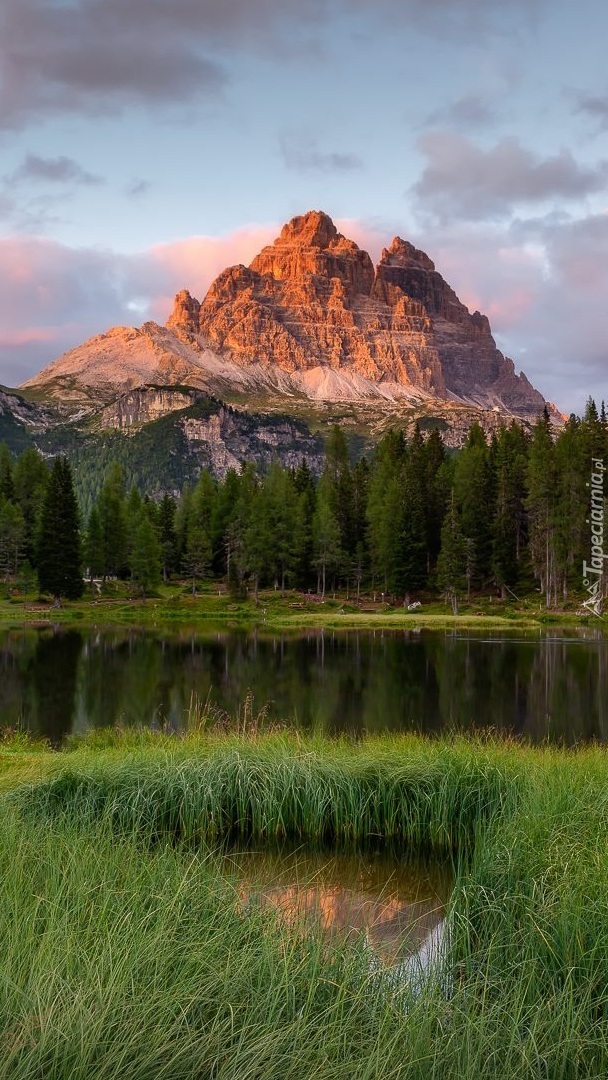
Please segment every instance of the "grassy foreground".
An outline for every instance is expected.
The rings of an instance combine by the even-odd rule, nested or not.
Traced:
[[[599,747],[572,752],[455,739],[383,738],[356,744],[276,734],[248,737],[210,734],[186,739],[134,733],[99,736],[60,755],[20,746],[0,753],[3,787],[0,815],[0,1041],[0,1078],[210,1078],[328,1080],[374,1078],[545,1078],[551,1080],[608,1076],[608,757]],[[241,913],[234,885],[220,874],[217,845],[227,837],[273,843],[281,839],[346,846],[384,839],[398,852],[451,852],[457,877],[450,910],[452,944],[449,981],[430,981],[420,996],[380,979],[357,944],[337,948],[308,931],[287,938],[268,911]]]

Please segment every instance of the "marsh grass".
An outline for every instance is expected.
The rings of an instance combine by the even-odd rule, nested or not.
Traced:
[[[481,740],[400,738],[334,742],[280,734],[214,734],[152,745],[120,742],[65,753],[59,774],[21,785],[4,797],[0,819],[0,926],[3,954],[0,982],[0,1077],[272,1078],[388,1078],[495,1080],[573,1080],[608,1076],[608,762],[601,748],[569,752]],[[450,853],[456,874],[448,917],[450,932],[449,978],[431,979],[419,995],[378,975],[358,942],[330,943],[312,930],[289,935],[270,911],[241,910],[216,854],[226,839],[271,844],[284,839],[349,848],[384,841],[400,854]]]

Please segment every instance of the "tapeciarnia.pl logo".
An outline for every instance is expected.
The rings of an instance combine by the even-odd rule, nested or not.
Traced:
[[[592,465],[591,482],[585,485],[590,488],[590,517],[585,520],[590,525],[591,543],[591,558],[589,563],[583,560],[583,583],[590,596],[583,602],[583,607],[602,618],[604,561],[608,556],[604,551],[604,478],[605,466],[602,458],[592,458]]]

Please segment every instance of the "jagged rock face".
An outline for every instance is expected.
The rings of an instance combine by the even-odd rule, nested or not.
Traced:
[[[213,283],[202,304],[183,292],[179,294],[168,326],[203,335],[210,346],[243,364],[256,363],[276,365],[287,373],[302,372],[319,367],[343,369],[374,382],[387,381],[426,392],[445,394],[440,362],[434,345],[426,339],[432,327],[424,306],[397,290],[390,291],[390,303],[373,295],[375,276],[369,255],[339,233],[328,215],[313,211],[286,224],[276,242],[262,251],[248,268],[241,266],[227,268]]]
[[[328,215],[314,211],[289,221],[274,244],[263,249],[250,265],[227,268],[213,283],[201,305],[187,292],[179,293],[168,327],[202,337],[211,348],[241,365],[271,365],[293,375],[323,368],[365,379],[414,397],[460,401],[534,418],[544,406],[544,399],[497,349],[486,317],[477,312],[471,314],[436,270],[429,256],[398,236],[384,252],[375,273],[369,255],[339,233]]]
[[[103,428],[112,428],[123,431],[152,422],[164,416],[191,406],[193,402],[193,396],[191,392],[175,390],[168,388],[142,387],[121,395],[111,404],[103,408],[98,415],[99,426]]]
[[[388,301],[395,290],[414,298],[422,304],[432,322],[434,341],[439,354],[446,387],[450,394],[468,402],[506,408],[517,415],[536,416],[544,405],[544,398],[531,385],[524,374],[516,375],[513,362],[497,350],[487,317],[477,311],[471,314],[438,272],[429,256],[397,236],[389,248],[383,250],[374,285],[374,294]]]

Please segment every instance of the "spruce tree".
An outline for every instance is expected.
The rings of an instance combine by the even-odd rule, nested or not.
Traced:
[[[18,458],[15,465],[13,475],[15,494],[15,498],[22,511],[25,527],[24,552],[26,558],[33,564],[36,556],[36,541],[45,490],[49,477],[49,470],[40,453],[35,448],[27,448]]]
[[[156,531],[144,506],[135,530],[132,554],[132,570],[134,579],[140,586],[143,599],[161,582],[161,550]]]
[[[81,564],[81,546],[79,528],[79,516],[74,489],[71,469],[67,458],[57,457],[54,462],[45,495],[41,517],[37,549],[37,562],[40,592],[75,600],[82,595],[83,587]]]
[[[454,615],[458,614],[458,598],[465,589],[467,582],[466,566],[467,558],[466,544],[459,513],[453,494],[444,522],[441,533],[441,546],[437,566],[437,578],[438,584],[443,594],[450,603]]]
[[[556,491],[557,485],[555,461],[555,452],[549,415],[546,408],[534,427],[530,448],[526,481],[526,506],[528,514],[530,556],[534,573],[540,583],[541,592],[545,595],[545,605],[549,608],[556,599],[557,589],[556,558],[555,541]]]
[[[122,468],[114,461],[109,468],[97,504],[100,517],[103,538],[104,558],[103,577],[112,576],[124,577],[128,572],[129,542],[133,540],[133,532],[128,530],[127,519],[125,487]]]
[[[6,443],[0,443],[0,498],[13,502],[15,494],[13,475],[13,462]]]

